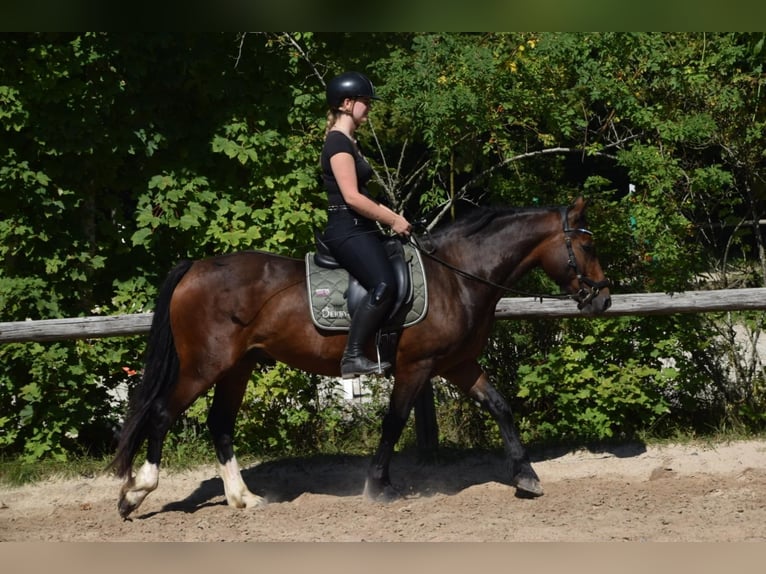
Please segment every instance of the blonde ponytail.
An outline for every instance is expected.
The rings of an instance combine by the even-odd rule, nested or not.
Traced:
[[[326,127],[325,134],[326,136],[334,126],[337,121],[338,115],[334,110],[329,110],[327,113],[326,122]]]

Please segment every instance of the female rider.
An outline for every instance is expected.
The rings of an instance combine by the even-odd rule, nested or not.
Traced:
[[[392,366],[387,362],[378,363],[370,360],[364,355],[363,346],[380,327],[396,297],[395,275],[382,241],[383,237],[375,222],[389,226],[395,233],[407,236],[412,228],[406,218],[373,199],[365,187],[374,172],[362,154],[355,138],[355,130],[366,121],[373,100],[378,99],[372,82],[361,73],[351,71],[340,74],[329,81],[326,90],[327,103],[329,107],[326,136],[320,159],[324,185],[328,195],[328,222],[323,238],[335,259],[369,292],[369,297],[355,311],[350,324],[347,345],[341,361],[341,374],[343,378],[352,378],[362,374],[381,373]]]

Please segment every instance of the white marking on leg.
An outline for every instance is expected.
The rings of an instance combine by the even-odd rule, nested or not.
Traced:
[[[146,490],[150,492],[156,489],[158,485],[159,475],[159,465],[145,461],[144,463],[137,473],[135,480],[135,488],[137,489]]]
[[[123,488],[123,493],[124,499],[128,502],[132,509],[136,508],[141,504],[148,494],[157,488],[159,477],[159,466],[146,461],[139,470],[134,478],[129,479]]]
[[[239,465],[235,456],[234,456],[223,466],[219,461],[218,466],[219,473],[223,481],[226,498],[229,505],[236,508],[250,508],[264,504],[265,500],[249,491],[242,477]]]

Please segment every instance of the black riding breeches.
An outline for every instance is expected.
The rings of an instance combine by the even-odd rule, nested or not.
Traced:
[[[368,219],[359,216],[350,211],[330,212],[324,236],[324,240],[336,260],[344,268],[366,289],[372,293],[375,288],[383,282],[387,285],[391,293],[395,297],[396,283],[394,271],[383,244],[383,237],[375,223]]]

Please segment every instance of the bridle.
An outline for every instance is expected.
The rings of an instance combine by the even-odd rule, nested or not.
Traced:
[[[568,208],[564,207],[560,209],[563,225],[563,233],[568,255],[568,266],[573,269],[579,282],[579,288],[576,294],[570,296],[578,302],[578,311],[585,307],[599,294],[600,290],[610,285],[609,280],[595,281],[585,275],[581,270],[578,264],[572,245],[571,234],[578,233],[582,233],[590,236],[594,235],[591,231],[585,228],[570,228],[568,222]]]
[[[585,228],[570,228],[568,222],[568,207],[560,207],[564,236],[568,258],[568,267],[573,269],[579,282],[579,288],[576,294],[536,294],[518,290],[496,283],[463,270],[436,256],[434,247],[427,249],[423,247],[420,239],[414,233],[410,235],[410,241],[420,252],[463,277],[480,282],[501,290],[518,295],[529,296],[541,300],[545,298],[554,299],[574,299],[578,305],[578,310],[582,309],[598,296],[600,290],[610,285],[609,280],[595,281],[585,275],[580,268],[572,246],[571,234],[582,233],[592,236],[592,232]]]

